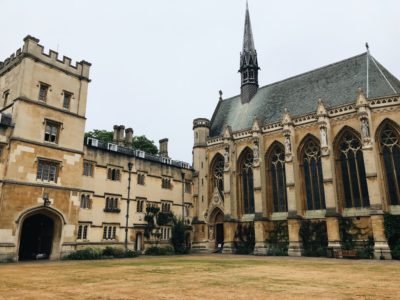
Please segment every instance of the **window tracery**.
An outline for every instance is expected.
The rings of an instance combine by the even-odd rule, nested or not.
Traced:
[[[269,163],[268,168],[269,172],[269,176],[268,176],[271,187],[272,194],[273,212],[287,212],[287,202],[286,187],[285,164],[285,154],[284,149],[282,145],[275,145],[272,149],[269,156]]]

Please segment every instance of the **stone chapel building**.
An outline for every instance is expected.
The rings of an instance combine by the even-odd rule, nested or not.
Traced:
[[[277,82],[259,88],[259,68],[248,7],[245,18],[243,47],[240,57],[241,94],[222,100],[222,93],[211,119],[199,118],[193,121],[194,140],[193,155],[195,189],[193,199],[195,213],[193,222],[194,230],[193,248],[199,251],[209,251],[223,244],[223,252],[230,253],[234,251],[235,234],[239,224],[255,224],[255,254],[266,254],[268,250],[267,238],[278,222],[283,220],[288,228],[289,242],[288,255],[298,256],[302,254],[303,247],[299,232],[302,220],[325,221],[329,248],[338,250],[341,246],[339,222],[342,218],[352,219],[362,230],[362,238],[374,237],[374,257],[384,256],[390,259],[390,253],[384,232],[383,213],[400,214],[400,82],[368,52]]]

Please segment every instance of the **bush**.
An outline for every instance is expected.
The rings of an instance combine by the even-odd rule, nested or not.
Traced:
[[[174,254],[174,251],[172,247],[158,247],[152,246],[154,247],[150,247],[145,250],[145,255],[152,255],[159,256],[166,255],[170,255]]]
[[[396,215],[386,214],[384,216],[384,222],[385,234],[388,241],[389,246],[391,250],[392,258],[395,259],[400,259],[400,216]]]
[[[253,253],[255,245],[255,232],[253,223],[239,223],[237,229],[235,233],[234,248],[235,246],[235,254],[249,254]]]
[[[102,257],[102,250],[99,248],[90,247],[71,253],[67,256],[66,255],[66,259],[75,260],[88,260],[101,259]]]
[[[139,256],[139,253],[135,251],[129,250],[125,252],[123,248],[113,247],[108,246],[103,249],[100,248],[90,247],[80,250],[74,252],[65,257],[65,259],[72,260],[92,260],[110,258],[133,258]]]
[[[270,231],[268,239],[266,241],[268,245],[268,250],[267,255],[274,256],[287,256],[288,254],[289,239],[288,236],[288,225],[287,221],[277,221],[273,223],[273,230]]]
[[[396,246],[395,245],[391,251],[392,257],[394,259],[395,259],[399,260],[400,258],[400,243],[398,244]]]
[[[186,248],[185,239],[185,227],[184,220],[182,219],[174,219],[174,222],[172,228],[172,233],[171,242],[173,246],[174,250],[176,254],[188,254],[190,250]]]
[[[125,257],[125,251],[121,248],[107,246],[107,247],[103,249],[102,255],[105,257],[117,258],[121,258]]]
[[[327,256],[327,249],[328,243],[326,223],[325,221],[320,221],[302,220],[299,233],[301,237],[303,245],[304,252],[303,253],[304,256],[311,256],[316,257]]]

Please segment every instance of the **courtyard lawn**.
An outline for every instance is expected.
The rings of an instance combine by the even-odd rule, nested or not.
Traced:
[[[4,264],[0,264],[0,299],[208,299],[284,299],[288,298],[303,299],[380,299],[400,299],[400,263],[396,261],[346,260],[312,258],[264,257],[221,255],[191,255],[189,256],[152,257],[142,256],[138,258],[114,260],[41,262]]]

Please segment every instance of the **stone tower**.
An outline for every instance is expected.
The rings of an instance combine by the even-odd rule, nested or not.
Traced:
[[[246,3],[246,10],[244,31],[243,46],[240,58],[240,67],[239,71],[241,74],[241,100],[242,104],[250,102],[253,96],[257,93],[258,86],[258,72],[259,68],[257,58],[257,53],[255,49],[253,36],[248,6]]]

